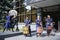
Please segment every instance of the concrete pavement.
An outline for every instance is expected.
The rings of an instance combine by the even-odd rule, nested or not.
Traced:
[[[36,37],[36,32],[32,33],[32,37],[26,37],[23,35],[17,35],[12,37],[8,37],[3,40],[60,40],[60,33],[56,33],[52,31],[50,36],[48,37],[45,30],[44,32],[43,30],[42,36],[40,37]],[[19,33],[19,32],[10,32],[12,31],[8,32],[10,31],[6,32],[2,33],[4,32],[0,32],[0,35],[6,35],[10,34]],[[36,25],[35,24],[31,24],[31,31],[35,31],[36,29]],[[23,31],[21,30],[22,28],[25,24],[21,23],[23,24],[19,24],[18,27],[20,30],[21,33]],[[15,27],[16,29],[16,26]]]
[[[7,40],[60,40],[60,33],[56,33],[52,31],[50,36],[49,37],[46,35],[46,31],[43,31],[42,36],[40,37],[36,37],[36,34],[34,33],[32,33],[32,37],[26,37],[23,35],[16,36],[7,38],[4,39]]]

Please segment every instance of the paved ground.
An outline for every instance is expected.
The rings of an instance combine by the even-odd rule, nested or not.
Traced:
[[[46,31],[43,31],[42,36],[40,37],[36,37],[36,33],[32,33],[32,37],[26,37],[23,35],[16,36],[12,37],[5,38],[5,40],[60,40],[60,33],[56,33],[52,31],[51,35],[49,37],[46,35]],[[5,35],[13,33],[14,34],[15,33],[19,33],[17,32],[10,32],[12,31],[4,32],[4,34],[1,30],[0,35]],[[33,25],[31,25],[31,31],[37,30],[36,29],[36,28],[35,24]],[[20,26],[19,24],[20,33],[23,25],[24,26],[23,24],[22,24]]]
[[[10,31],[6,31],[4,32],[0,32],[0,36],[3,35],[7,35],[12,34],[21,33],[19,32],[14,32]]]
[[[41,37],[36,37],[36,34],[34,33],[32,33],[32,37],[26,37],[23,35],[16,36],[7,38],[4,39],[7,40],[60,40],[60,33],[58,33],[52,32],[50,36],[49,37],[46,35],[46,31],[43,32]]]
[[[16,30],[16,25],[14,30],[15,31],[15,32],[10,31],[6,31],[3,33],[2,31],[4,30],[0,30],[0,35],[4,35],[11,34],[22,32],[22,28],[26,25],[24,23],[20,23],[19,22],[18,27],[20,31],[18,32],[16,32],[15,30]],[[33,24],[31,24],[31,31],[35,31],[36,30],[36,26],[33,22]]]

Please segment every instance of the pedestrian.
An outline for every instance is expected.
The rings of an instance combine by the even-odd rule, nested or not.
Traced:
[[[43,25],[44,29],[46,26],[46,20],[45,22],[46,18],[46,15],[43,19]]]
[[[16,31],[19,31],[18,24],[18,17],[17,15],[14,19],[14,27],[16,24]]]
[[[48,37],[50,35],[53,25],[53,19],[49,16],[51,15],[47,15],[46,21],[46,25],[47,33]]]
[[[36,23],[36,27],[37,37],[41,35],[42,31],[42,21],[40,16],[37,16]]]

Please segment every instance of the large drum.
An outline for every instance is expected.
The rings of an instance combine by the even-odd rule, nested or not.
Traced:
[[[14,15],[14,19],[17,15],[17,11],[15,10],[10,10],[9,13],[10,16]]]
[[[23,34],[29,34],[29,28],[25,26],[24,28],[23,26]]]

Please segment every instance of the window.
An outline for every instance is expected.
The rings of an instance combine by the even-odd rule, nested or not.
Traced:
[[[36,18],[36,9],[35,8],[31,8],[31,10],[26,9],[24,5],[23,7],[19,4],[20,5],[16,5],[16,7],[21,7],[16,9],[17,10],[19,14],[18,13],[19,17],[19,22],[22,22],[20,23],[24,22],[26,16],[28,16],[31,21],[32,19],[32,22],[35,22]],[[28,8],[30,8],[29,5]],[[18,3],[19,3],[19,2],[18,1]]]

